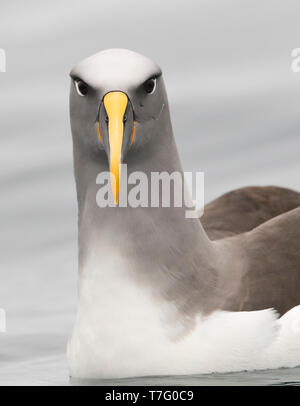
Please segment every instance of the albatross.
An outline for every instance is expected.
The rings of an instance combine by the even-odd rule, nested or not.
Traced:
[[[79,246],[78,299],[77,315],[67,351],[70,376],[78,378],[120,378],[134,376],[208,373],[298,366],[300,362],[300,194],[287,189],[272,187],[243,188],[226,194],[205,207],[202,226],[199,218],[185,218],[186,204],[154,207],[122,207],[118,204],[122,177],[121,165],[126,163],[128,175],[142,171],[148,178],[153,173],[183,173],[172,129],[167,97],[161,69],[151,60],[135,52],[122,49],[113,49],[100,52],[83,60],[71,72],[70,115],[73,143],[74,172],[76,184],[78,205],[78,242]],[[105,173],[111,174],[109,186],[115,204],[101,207],[97,202],[98,176]]]

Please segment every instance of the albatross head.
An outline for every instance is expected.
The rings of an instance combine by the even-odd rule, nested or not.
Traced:
[[[80,62],[71,72],[70,113],[73,136],[82,144],[94,151],[105,151],[111,176],[111,182],[116,205],[118,202],[120,174],[120,164],[124,162],[129,149],[137,153],[158,133],[155,129],[161,114],[167,104],[167,98],[160,68],[148,58],[134,52],[123,49],[110,49],[96,54]]]

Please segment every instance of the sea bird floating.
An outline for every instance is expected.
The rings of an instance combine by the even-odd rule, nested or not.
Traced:
[[[122,176],[119,165],[126,163],[128,174],[139,171],[149,176],[154,172],[183,173],[172,130],[165,86],[160,68],[148,58],[128,50],[113,49],[101,52],[82,61],[71,72],[70,113],[73,141],[74,167],[78,201],[79,255],[79,293],[78,310],[73,333],[68,345],[68,358],[71,376],[82,378],[102,378],[172,374],[188,374],[286,367],[300,365],[300,220],[300,194],[287,189],[272,187],[243,188],[223,196],[205,207],[203,219],[204,229],[198,218],[185,218],[185,207],[120,207],[118,203]],[[114,200],[114,206],[99,207],[96,197],[99,186],[96,181],[98,175],[105,172],[111,173],[111,188]]]

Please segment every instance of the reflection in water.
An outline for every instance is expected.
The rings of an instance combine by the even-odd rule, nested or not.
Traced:
[[[138,386],[159,385],[174,386],[227,386],[238,385],[242,386],[261,385],[300,385],[300,368],[296,368],[292,369],[285,369],[247,372],[243,372],[223,374],[193,375],[191,376],[163,376],[132,378],[113,380],[79,380],[71,379],[70,381],[71,385],[115,386],[128,386],[132,385]]]

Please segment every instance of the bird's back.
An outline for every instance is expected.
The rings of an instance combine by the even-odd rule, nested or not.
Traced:
[[[264,187],[245,187],[226,193],[208,204],[204,208],[204,213],[200,220],[206,232],[211,240],[216,240],[243,233],[251,230],[265,222],[273,218],[300,206],[300,193],[286,188],[270,186]]]
[[[232,240],[239,240],[243,250],[245,261],[238,291],[234,292],[224,307],[227,310],[249,311],[273,308],[281,315],[300,303],[300,207],[294,209],[275,217],[246,233],[233,237]]]

